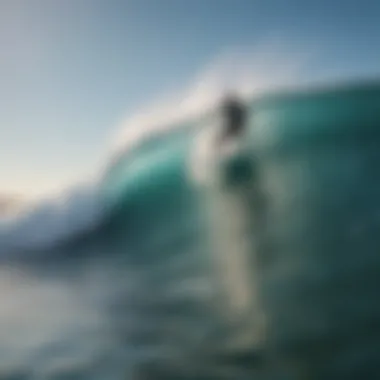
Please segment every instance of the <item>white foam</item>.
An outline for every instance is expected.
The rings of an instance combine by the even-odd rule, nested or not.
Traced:
[[[103,205],[99,195],[95,186],[86,186],[72,189],[58,196],[38,201],[16,214],[15,215],[5,216],[0,219],[0,234],[1,248],[0,253],[4,254],[8,252],[47,248],[71,236],[88,230],[96,226],[101,220],[103,213]]]

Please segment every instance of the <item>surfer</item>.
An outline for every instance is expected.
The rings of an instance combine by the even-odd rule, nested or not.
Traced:
[[[234,96],[228,95],[223,101],[220,110],[222,118],[222,134],[221,138],[223,142],[226,139],[239,137],[244,131],[246,124],[247,114],[246,109],[244,104],[241,100]]]

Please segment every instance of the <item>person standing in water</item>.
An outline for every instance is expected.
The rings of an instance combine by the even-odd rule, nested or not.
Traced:
[[[246,107],[242,101],[238,97],[230,95],[223,99],[220,111],[222,119],[222,131],[221,140],[225,141],[226,139],[239,137],[244,131],[246,127],[247,115]]]

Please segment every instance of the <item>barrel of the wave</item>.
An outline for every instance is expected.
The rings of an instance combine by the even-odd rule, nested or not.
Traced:
[[[264,210],[256,231],[259,241],[256,273],[259,277],[259,293],[266,319],[266,339],[268,352],[283,371],[290,372],[293,379],[346,379],[380,379],[380,234],[380,82],[298,94],[270,97],[257,101],[252,122],[255,126],[252,141],[259,163],[260,178],[257,182],[258,190],[264,198]]]
[[[208,233],[210,240],[210,249],[212,253],[210,263],[211,273],[217,288],[216,307],[225,330],[223,334],[225,338],[222,349],[226,349],[232,352],[254,351],[260,341],[262,328],[254,278],[251,273],[255,264],[253,230],[255,214],[254,210],[256,198],[255,190],[255,162],[250,148],[243,136],[229,138],[220,145],[217,134],[211,132],[208,136],[201,136],[198,145],[203,144],[204,149],[196,150],[198,157],[196,165],[196,171],[202,171],[200,182],[203,195],[202,199],[208,218]]]

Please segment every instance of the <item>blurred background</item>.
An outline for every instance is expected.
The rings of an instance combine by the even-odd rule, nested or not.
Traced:
[[[260,328],[251,320],[260,320],[250,275],[243,270],[254,265],[229,259],[229,252],[245,252],[238,241],[251,245],[251,220],[242,209],[251,210],[254,194],[241,188],[228,197],[215,183],[211,193],[188,182],[192,172],[205,167],[204,158],[189,165],[204,140],[203,128],[215,124],[211,116],[226,92],[236,93],[246,102],[249,115],[254,111],[253,99],[272,93],[357,81],[374,82],[380,74],[380,51],[377,47],[380,33],[380,2],[373,0],[320,1],[298,0],[53,0],[0,0],[0,379],[207,379],[284,378],[285,374],[268,366],[264,372],[257,365]],[[215,272],[213,253],[227,254]],[[219,176],[214,169],[206,169],[206,177]],[[233,234],[222,240],[223,231]],[[244,354],[234,358],[243,346]],[[225,218],[233,224],[221,225]]]

